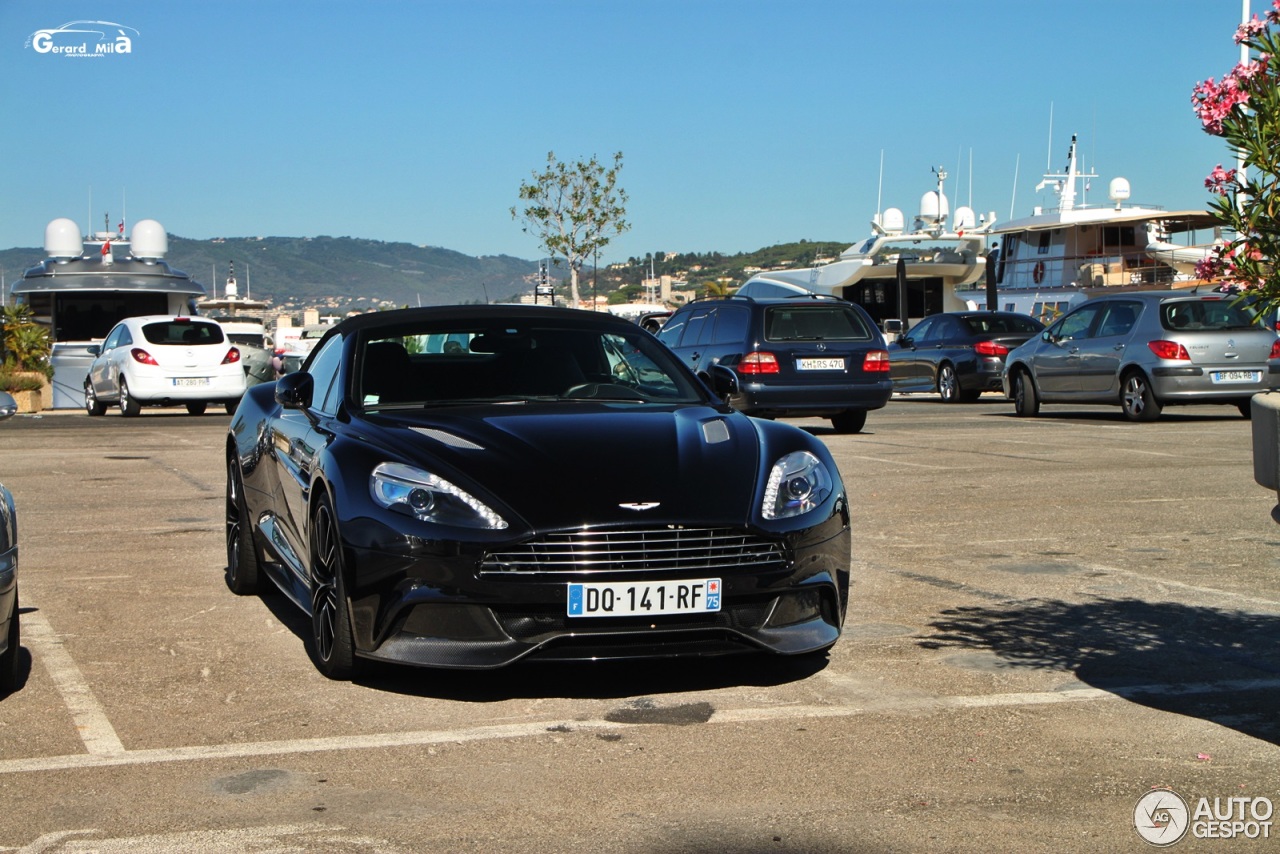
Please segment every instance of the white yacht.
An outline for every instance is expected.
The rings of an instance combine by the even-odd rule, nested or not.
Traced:
[[[1057,194],[1057,207],[1046,209],[1037,206],[1029,216],[1013,220],[990,230],[999,247],[995,273],[1000,309],[1029,312],[1047,321],[1076,303],[1104,290],[1190,287],[1196,285],[1195,267],[1223,237],[1212,214],[1207,210],[1168,211],[1156,206],[1129,204],[1130,186],[1124,178],[1114,178],[1109,185],[1110,204],[1092,205],[1080,200],[1080,182],[1086,187],[1098,175],[1080,170],[1077,153],[1077,138],[1073,134],[1065,171],[1046,174],[1036,190],[1051,186]]]
[[[115,324],[125,317],[162,314],[197,315],[197,300],[205,295],[205,288],[184,272],[171,268],[163,259],[168,250],[167,232],[161,224],[148,218],[137,222],[126,239],[123,221],[117,231],[97,232],[82,236],[74,220],[62,218],[51,221],[45,231],[46,261],[28,269],[11,290],[17,301],[30,306],[37,321],[48,327],[52,341],[52,408],[82,408],[84,404],[84,379],[93,357],[89,347],[100,343]]]
[[[909,231],[901,209],[890,208],[872,218],[872,235],[863,243],[847,248],[834,262],[810,268],[764,271],[753,276],[738,290],[739,295],[760,297],[812,293],[833,295],[861,304],[884,329],[896,331],[898,322],[908,325],[930,314],[970,307],[966,297],[979,293],[972,289],[983,281],[986,261],[985,241],[994,224],[994,213],[979,218],[970,207],[960,206],[948,225],[949,205],[943,190],[946,172],[936,168],[938,187],[922,196],[919,214]]]

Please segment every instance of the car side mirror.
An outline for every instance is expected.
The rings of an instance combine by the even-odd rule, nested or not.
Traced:
[[[710,367],[707,375],[713,392],[724,401],[731,396],[739,392],[739,383],[737,373],[723,365],[715,364]]]
[[[313,377],[308,373],[299,371],[285,375],[275,383],[275,401],[284,408],[305,410],[310,408],[313,399],[314,385]]]
[[[90,356],[96,357],[102,353],[102,347],[97,344],[92,344],[87,347],[87,351]]]
[[[18,408],[16,400],[10,393],[6,392],[0,391],[0,420],[6,419],[17,413]]]

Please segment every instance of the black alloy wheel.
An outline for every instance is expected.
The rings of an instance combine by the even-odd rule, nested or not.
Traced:
[[[1030,417],[1038,414],[1040,404],[1034,384],[1028,373],[1024,371],[1019,371],[1014,375],[1013,386],[1015,410],[1016,415],[1023,417]]]
[[[226,533],[227,563],[225,578],[228,588],[238,595],[252,595],[258,592],[260,564],[251,522],[243,492],[243,480],[238,461],[233,457],[228,460],[226,495]]]
[[[315,664],[322,674],[333,680],[350,680],[355,674],[356,665],[349,607],[345,588],[341,536],[331,500],[327,494],[321,494],[313,511],[310,538],[311,553],[310,564],[311,576],[312,624],[311,653]]]

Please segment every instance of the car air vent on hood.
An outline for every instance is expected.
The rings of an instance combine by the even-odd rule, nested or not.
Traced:
[[[709,444],[714,444],[730,440],[730,435],[728,427],[725,421],[721,419],[705,422],[702,426],[705,441]]]
[[[432,428],[412,427],[413,431],[452,447],[467,450],[482,450],[482,447],[470,441],[439,429]]]

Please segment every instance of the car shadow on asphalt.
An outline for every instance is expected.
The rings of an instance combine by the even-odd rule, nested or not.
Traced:
[[[1082,682],[1151,708],[1210,721],[1274,744],[1280,744],[1280,722],[1275,713],[1280,694],[1280,616],[1131,599],[1098,598],[1082,603],[1040,600],[1009,607],[966,607],[947,610],[930,623],[935,633],[917,639],[921,647],[934,650],[979,651],[994,654],[1002,667],[1071,672]]]
[[[787,656],[751,652],[733,655],[610,661],[523,661],[493,670],[466,670],[426,668],[360,659],[356,684],[377,690],[406,695],[478,703],[537,698],[616,699],[696,692],[739,686],[771,687],[803,680],[826,668],[829,659],[826,653]],[[304,644],[310,632],[310,619],[284,596],[270,591],[261,599],[275,617]]]

